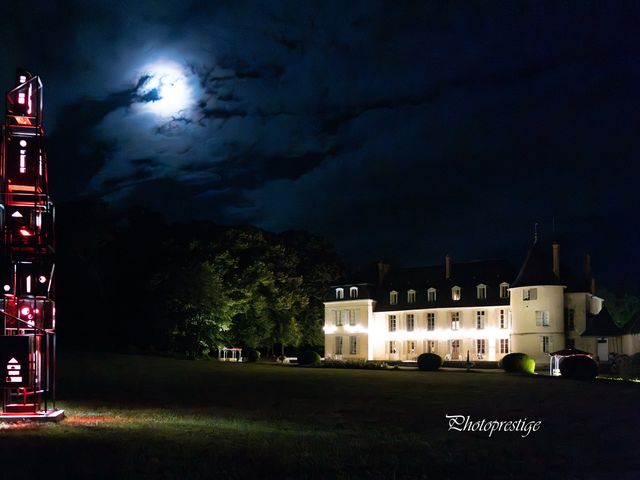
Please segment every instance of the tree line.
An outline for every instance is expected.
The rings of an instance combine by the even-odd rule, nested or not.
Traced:
[[[230,345],[262,350],[266,355],[283,354],[286,347],[312,347],[319,350],[323,344],[323,297],[328,285],[341,276],[342,268],[334,248],[321,238],[303,231],[289,231],[277,234],[252,226],[223,227],[210,222],[166,223],[160,214],[141,207],[120,211],[113,210],[101,201],[94,200],[60,205],[57,210],[57,270],[56,277],[58,328],[62,348],[95,350],[175,352],[194,357],[212,354],[221,346]]]

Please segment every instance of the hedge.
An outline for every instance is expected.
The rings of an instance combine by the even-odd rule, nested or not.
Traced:
[[[441,367],[443,363],[443,359],[438,355],[434,353],[424,353],[418,356],[417,363],[418,369],[422,371],[436,371]]]
[[[592,380],[597,376],[598,370],[597,363],[591,358],[585,355],[572,355],[574,356],[564,357],[560,363],[560,371],[563,378],[586,380]]]
[[[499,361],[499,367],[510,373],[520,373],[533,374],[535,370],[535,360],[523,353],[514,352],[506,355]]]

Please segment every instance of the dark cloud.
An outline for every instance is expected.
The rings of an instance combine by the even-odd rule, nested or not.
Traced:
[[[460,259],[487,256],[522,258],[536,221],[550,237],[553,224],[575,256],[589,249],[609,281],[633,277],[640,257],[634,245],[640,241],[635,211],[639,200],[633,173],[640,146],[637,116],[640,80],[639,48],[636,37],[639,8],[635,2],[409,2],[160,2],[34,2],[31,15],[22,15],[20,4],[2,7],[3,78],[10,84],[13,66],[26,65],[44,78],[53,188],[58,199],[97,194],[114,203],[142,203],[160,210],[170,218],[207,218],[222,223],[250,222],[273,229],[305,228],[332,239],[354,263],[385,255],[406,263],[439,261],[446,252]],[[162,85],[178,85],[168,104]],[[179,101],[182,86],[190,91],[189,101]]]

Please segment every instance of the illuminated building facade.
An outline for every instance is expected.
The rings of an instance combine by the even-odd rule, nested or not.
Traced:
[[[45,417],[60,414],[55,409],[55,317],[54,290],[54,210],[48,191],[47,160],[45,150],[42,118],[43,86],[40,78],[22,70],[18,70],[14,88],[7,92],[2,149],[0,157],[0,230],[2,235],[0,272],[2,327],[0,339],[0,367],[2,371],[2,409],[0,417]]]
[[[325,298],[325,356],[331,358],[399,361],[416,359],[421,353],[435,352],[447,360],[466,360],[468,354],[473,361],[495,361],[512,352],[525,352],[539,364],[549,363],[549,353],[567,347],[573,347],[591,352],[596,359],[607,360],[610,352],[622,353],[621,331],[615,326],[603,305],[603,300],[595,295],[589,262],[585,262],[584,272],[579,276],[561,275],[559,245],[555,242],[548,257],[539,242],[534,242],[519,273],[507,261],[495,260],[455,263],[447,256],[443,265],[412,268],[395,268],[382,262],[359,272],[343,284],[333,286]]]

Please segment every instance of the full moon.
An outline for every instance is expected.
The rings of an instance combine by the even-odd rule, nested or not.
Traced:
[[[174,62],[156,62],[141,69],[141,77],[145,79],[136,92],[143,100],[143,109],[162,117],[170,117],[178,115],[191,107],[194,102],[193,97],[193,89],[190,83],[189,73],[180,65]]]

